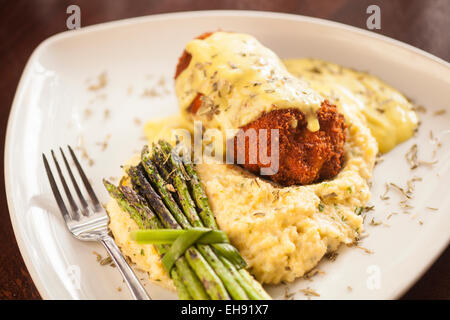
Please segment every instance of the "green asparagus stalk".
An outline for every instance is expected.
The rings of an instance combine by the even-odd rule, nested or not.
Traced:
[[[121,208],[128,212],[132,218],[138,225],[141,229],[158,229],[160,225],[159,221],[153,214],[153,213],[141,205],[142,200],[140,199],[138,195],[133,194],[133,190],[127,187],[123,186],[117,187],[105,179],[104,178],[103,182],[110,196],[116,200]],[[158,246],[158,250],[164,251],[164,247]]]
[[[152,208],[156,211],[159,216],[162,223],[167,229],[175,229],[180,228],[178,223],[164,204],[161,198],[147,180],[145,176],[145,172],[143,167],[140,165],[136,167],[130,167],[127,172],[132,181],[133,185],[138,186],[141,190],[142,195],[144,196]]]
[[[159,145],[153,147],[153,159],[158,166],[163,176],[167,181],[171,181],[178,197],[179,203],[181,206],[184,213],[188,219],[191,225],[195,227],[202,227],[203,225],[199,217],[195,208],[195,205],[191,197],[187,186],[183,177],[182,172],[177,170],[177,167],[173,166],[172,162],[174,161],[170,153],[165,153]],[[171,170],[167,170],[168,166]]]
[[[205,226],[218,231],[219,228],[210,207],[208,198],[201,184],[195,169],[191,163],[183,162],[175,154],[174,160],[180,169],[184,168],[183,172],[187,175],[187,181],[196,205],[199,209],[199,213],[201,220]],[[227,244],[212,245],[221,255],[228,258],[236,265],[238,269],[246,268],[246,263],[237,250],[232,245]],[[161,141],[160,144],[165,153],[171,152],[172,148],[166,141]]]
[[[176,286],[178,295],[180,300],[191,300],[193,299],[185,285],[183,283],[179,275],[178,276],[178,272],[174,271],[173,273],[172,271],[172,278],[175,285]]]
[[[162,260],[163,264],[167,270],[171,270],[174,264],[178,258],[182,256],[185,252],[195,245],[197,241],[204,235],[210,231],[210,229],[203,229],[197,228],[195,229],[189,229],[184,233],[177,238],[172,244],[170,248],[164,256]]]
[[[230,261],[223,257],[219,257],[224,264],[230,271],[233,275],[236,280],[241,286],[247,294],[251,300],[270,300],[271,298],[258,283],[255,286],[255,282],[249,273],[244,269],[237,270],[233,264]]]
[[[217,224],[210,208],[209,203],[193,166],[189,164],[184,165],[180,158],[171,154],[171,146],[164,142],[160,142],[153,150],[152,159],[147,149],[142,150],[142,163],[137,167],[131,167],[128,172],[134,189],[124,186],[117,188],[111,184],[105,185],[110,193],[138,224],[142,228],[160,229],[164,227],[175,230],[183,228],[201,227],[205,225],[210,229],[218,230]],[[234,247],[225,243],[219,243],[208,245],[197,243],[196,247],[190,247],[179,259],[174,259],[175,267],[171,267],[170,274],[176,286],[180,299],[227,299],[231,297],[235,299],[271,299],[260,284],[244,269],[239,269],[245,266],[245,262]],[[158,251],[162,256],[170,247],[164,245],[156,245]],[[234,257],[236,253],[243,263],[236,262]],[[176,193],[180,207],[171,192]],[[200,209],[198,215],[195,205]],[[211,245],[218,252],[217,256]],[[150,208],[155,210],[157,217]]]
[[[185,233],[193,232],[201,231],[208,232],[195,242],[197,243],[203,244],[220,243],[226,243],[229,241],[227,236],[225,232],[218,230],[214,230],[207,228],[193,228],[191,229],[169,229],[153,230],[149,229],[132,231],[130,234],[131,239],[135,241],[140,244],[172,244],[177,238]]]
[[[195,199],[198,199],[197,206],[202,209],[201,213],[211,216],[203,219],[205,226],[214,229],[218,229],[217,224],[210,208],[208,199],[202,188],[195,169],[192,164],[181,162],[181,159],[177,159],[177,155],[172,153],[172,146],[165,141],[160,140],[159,145],[163,154],[158,157],[167,157],[166,163],[167,162],[172,165],[172,175],[174,180],[177,179],[179,184],[184,183],[185,186],[186,184],[183,179],[181,182],[181,174],[185,172],[189,175],[186,180],[191,184],[191,189]],[[265,299],[272,299],[265,291],[259,282],[254,279],[244,268],[239,268],[239,273],[241,277],[235,279],[246,281],[249,286],[243,285],[244,289],[246,289],[246,293],[251,297],[259,297]],[[221,245],[218,244],[213,246],[216,248]],[[190,202],[186,202],[187,206]],[[210,222],[214,220],[214,224]],[[186,169],[181,169],[182,166]],[[186,188],[183,185],[182,188]]]
[[[196,273],[191,269],[190,265],[185,257],[180,257],[176,262],[174,267],[170,272],[171,278],[175,277],[174,276],[173,272],[177,272],[184,286],[187,290],[194,300],[211,300],[203,285]],[[182,291],[185,288],[181,288]],[[177,287],[177,291],[179,290]]]
[[[232,275],[218,258],[210,246],[198,244],[196,247],[201,254],[202,255],[198,255],[197,252],[193,252],[194,248],[188,249],[186,257],[194,257],[204,257],[209,264],[223,283],[226,289],[225,292],[220,293],[220,297],[224,298],[229,294],[234,299],[248,299],[248,297],[243,289],[239,285]],[[166,218],[172,219],[170,213],[162,203],[161,198],[155,196],[156,193],[150,183],[146,179],[142,171],[143,167],[131,167],[128,173],[130,175],[132,182],[138,186],[149,202],[154,208],[159,217],[162,221]],[[147,172],[149,176],[153,177],[152,181],[157,182],[161,182],[162,179],[158,179],[156,176],[157,172],[151,169],[155,167],[153,166],[151,160],[145,159],[145,155],[143,161],[149,168],[151,172]],[[168,227],[179,229],[182,229],[181,225],[174,226],[166,223]],[[156,183],[157,190],[161,192],[160,188],[164,185]],[[192,228],[188,221],[184,223],[187,229]],[[171,206],[175,207],[177,203],[172,203]],[[179,214],[184,216],[182,212],[175,211]],[[178,220],[182,220],[180,216]]]
[[[209,295],[214,299],[228,299],[229,297],[226,287],[222,282],[223,278],[220,273],[220,266],[218,266],[219,262],[212,261],[210,256],[214,253],[206,251],[199,245],[197,248],[193,247],[189,248],[186,252],[186,259],[191,263],[199,263],[196,261],[204,261],[203,268],[206,273],[201,273],[203,283]],[[143,167],[131,167],[128,172],[129,175],[132,181],[140,190],[145,196],[149,203],[158,215],[162,222],[167,228],[182,229],[182,226],[179,225],[164,205],[162,201],[144,175],[145,173]],[[198,268],[198,265],[193,265],[192,268]],[[200,276],[197,271],[197,275]]]
[[[191,247],[186,251],[185,255],[184,255],[189,264],[193,269],[195,268],[197,276],[199,277],[206,291],[213,300],[229,300],[230,297],[224,285],[221,280],[215,272],[212,265],[209,264],[207,260],[195,247]]]
[[[191,189],[194,200],[198,208],[200,209],[199,214],[204,225],[209,227],[212,229],[218,229],[218,226],[210,207],[208,198],[201,184],[196,171],[191,163],[184,162],[178,165],[181,167],[185,167],[186,171],[190,178],[187,182]],[[168,148],[167,144],[165,144],[165,148]]]
[[[117,187],[106,180],[103,180],[104,184],[111,197],[115,199],[123,210],[129,213],[133,220],[137,223],[140,228],[157,229],[163,228],[160,223],[148,208],[148,207],[144,205],[138,195],[134,194],[132,189],[124,186]],[[209,297],[199,279],[190,268],[185,258],[182,257],[176,261],[175,268],[169,271],[172,279],[176,279],[174,282],[177,287],[177,292],[179,292],[180,298],[187,298],[186,289],[192,299],[207,300]],[[155,247],[160,255],[163,255],[169,247],[161,245],[156,245]],[[183,287],[180,286],[181,283]]]
[[[190,212],[186,214],[191,224],[197,227],[201,227],[205,225],[212,229],[219,229],[208,203],[208,199],[203,191],[201,196],[202,200],[202,205],[207,208],[207,211],[201,211],[210,216],[202,221],[196,212],[195,205],[190,195],[186,180],[190,182],[195,181],[195,178],[190,178],[185,170],[182,162],[178,155],[172,153],[172,147],[166,141],[160,141],[158,147],[154,149],[154,157],[158,162],[160,167],[166,166],[170,168],[170,176],[167,174],[168,170],[163,168],[162,170],[166,175],[165,179],[171,179],[176,188],[179,200],[182,205],[184,212]],[[236,248],[229,244],[215,244],[211,246],[221,255],[227,258],[239,269],[246,267],[246,263]],[[202,188],[197,177],[198,184],[195,187],[197,190]]]
[[[214,268],[224,283],[233,299],[248,299],[248,296],[236,280],[231,272],[226,267],[214,251],[211,246],[198,245],[196,246]],[[182,173],[175,170],[172,173],[173,183],[177,186],[176,191],[178,192],[180,188],[184,188],[184,193],[180,197],[180,193],[177,194],[181,204],[185,200],[192,203],[189,205],[182,205],[182,208],[189,211],[189,213],[185,211],[184,212],[186,216],[191,216],[187,218],[196,226],[203,226],[202,222],[197,214],[188,190],[183,181],[178,179]],[[154,157],[158,164],[158,170],[164,174],[166,180],[169,180],[170,173],[164,167],[166,161],[170,160],[170,155],[163,157],[163,154],[159,148],[154,148]],[[223,246],[228,250],[226,254],[236,255],[240,256],[235,248],[228,244],[215,244],[218,246]],[[229,250],[230,247],[233,250]]]
[[[199,244],[196,246],[198,249],[208,262],[215,270],[227,289],[231,297],[235,300],[248,300],[249,298],[244,290],[239,284],[232,274],[226,267],[213,250],[211,246],[202,244]]]
[[[272,297],[268,294],[260,283],[245,269],[240,269],[239,272],[243,279],[248,282],[251,286],[253,290],[255,290],[258,295],[264,300],[272,300]]]
[[[190,228],[191,225],[177,204],[169,190],[170,189],[174,190],[172,185],[169,186],[166,181],[162,178],[153,162],[152,161],[149,156],[149,151],[147,146],[145,146],[142,151],[141,156],[142,161],[141,163],[145,170],[150,181],[155,187],[159,193],[164,203],[177,221],[184,229]]]

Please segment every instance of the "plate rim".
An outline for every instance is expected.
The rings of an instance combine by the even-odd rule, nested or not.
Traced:
[[[12,183],[9,171],[11,160],[11,144],[14,120],[17,116],[19,100],[23,94],[23,88],[28,77],[30,67],[41,51],[53,43],[72,37],[113,28],[153,21],[175,19],[204,17],[213,15],[223,17],[241,17],[280,18],[286,20],[313,23],[328,27],[336,28],[354,33],[387,43],[404,50],[414,53],[439,65],[450,69],[450,63],[428,52],[401,41],[360,28],[334,21],[297,14],[250,10],[203,10],[199,11],[191,11],[164,13],[136,17],[118,20],[87,26],[75,31],[71,30],[58,33],[44,40],[34,49],[27,62],[20,78],[12,103],[8,119],[5,137],[4,158],[4,174],[5,190],[9,215],[15,238],[20,252],[29,273],[42,299],[51,299],[51,295],[42,282],[37,271],[32,263],[27,245],[21,236],[21,229],[17,219],[16,210],[11,195]],[[414,277],[410,278],[408,284],[397,290],[387,299],[397,299],[413,286],[434,263],[450,244],[450,234],[446,241],[432,251],[429,255],[428,261]]]

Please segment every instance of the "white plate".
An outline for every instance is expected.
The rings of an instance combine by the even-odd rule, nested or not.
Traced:
[[[28,269],[42,297],[49,299],[121,299],[130,297],[116,269],[99,266],[92,251],[104,252],[99,245],[76,241],[67,232],[53,199],[43,167],[41,154],[59,146],[79,144],[82,136],[89,155],[96,160],[92,168],[84,162],[86,170],[101,198],[106,201],[108,197],[101,184],[101,178],[119,175],[121,164],[142,146],[142,128],[133,123],[138,116],[142,121],[178,112],[172,88],[172,77],[175,65],[185,43],[198,34],[219,29],[251,33],[282,57],[317,57],[373,73],[429,109],[426,115],[421,115],[423,124],[417,137],[401,145],[387,155],[385,161],[374,170],[373,201],[376,211],[370,215],[385,222],[390,211],[398,211],[396,195],[392,193],[390,207],[380,200],[386,180],[404,185],[411,174],[403,156],[413,143],[419,143],[419,157],[429,159],[434,148],[429,139],[429,129],[441,138],[443,145],[438,152],[439,163],[431,168],[420,167],[415,173],[425,179],[417,184],[414,201],[415,213],[410,215],[398,214],[389,219],[390,226],[367,226],[370,236],[361,243],[375,253],[370,255],[356,248],[341,248],[336,262],[323,261],[319,267],[325,274],[316,276],[314,281],[299,280],[291,286],[290,291],[308,287],[320,293],[320,298],[334,299],[367,298],[381,299],[398,297],[416,281],[448,244],[450,222],[448,189],[450,157],[449,147],[450,112],[438,117],[431,115],[431,110],[450,109],[450,71],[449,64],[431,55],[407,45],[375,34],[333,22],[293,15],[243,11],[210,11],[159,15],[114,22],[59,34],[45,41],[35,50],[26,67],[15,97],[8,126],[5,157],[5,180],[11,218],[18,243]],[[140,96],[145,88],[149,88],[164,76],[171,93],[162,97],[150,98]],[[108,74],[108,85],[100,91],[106,95],[103,99],[98,93],[87,90],[87,77],[93,81],[103,70]],[[147,285],[153,298],[175,298],[174,294],[155,286]],[[268,288],[275,298],[283,298],[285,286]],[[104,152],[98,144],[111,132],[110,143]],[[85,121],[85,109],[89,106],[94,113]],[[105,109],[110,110],[110,118],[103,120]],[[439,212],[430,211],[426,206],[439,207]],[[306,296],[300,292],[294,296],[300,300]]]

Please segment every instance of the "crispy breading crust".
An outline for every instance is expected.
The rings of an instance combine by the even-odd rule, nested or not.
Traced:
[[[267,145],[264,153],[271,157],[271,136],[270,129],[278,129],[279,135],[279,158],[278,171],[265,177],[284,186],[293,185],[305,185],[334,177],[343,166],[344,156],[345,131],[346,127],[343,115],[337,112],[336,106],[330,104],[325,100],[317,114],[320,125],[320,131],[312,132],[307,129],[307,124],[304,114],[296,109],[277,109],[264,114],[256,120],[243,127],[244,132],[250,129],[254,129],[258,138],[256,152],[260,154],[259,135],[264,133],[258,129],[267,129]],[[249,153],[253,149],[249,147],[250,139],[246,139],[245,146],[237,144],[237,137],[235,137],[234,159],[245,156],[245,163],[241,165],[249,171],[255,174],[259,174],[262,167],[270,167],[272,163],[263,164],[258,156],[257,163],[250,164]]]

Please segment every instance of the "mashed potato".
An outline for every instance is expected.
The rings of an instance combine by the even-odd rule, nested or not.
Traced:
[[[109,215],[110,219],[109,227],[114,236],[115,241],[124,255],[129,257],[134,264],[141,270],[148,272],[150,281],[159,284],[168,289],[175,290],[175,286],[164,269],[159,256],[154,246],[152,245],[140,245],[130,239],[129,233],[134,230],[138,230],[138,226],[134,220],[130,217],[128,213],[122,211],[116,201],[111,199],[107,204],[106,209]]]

